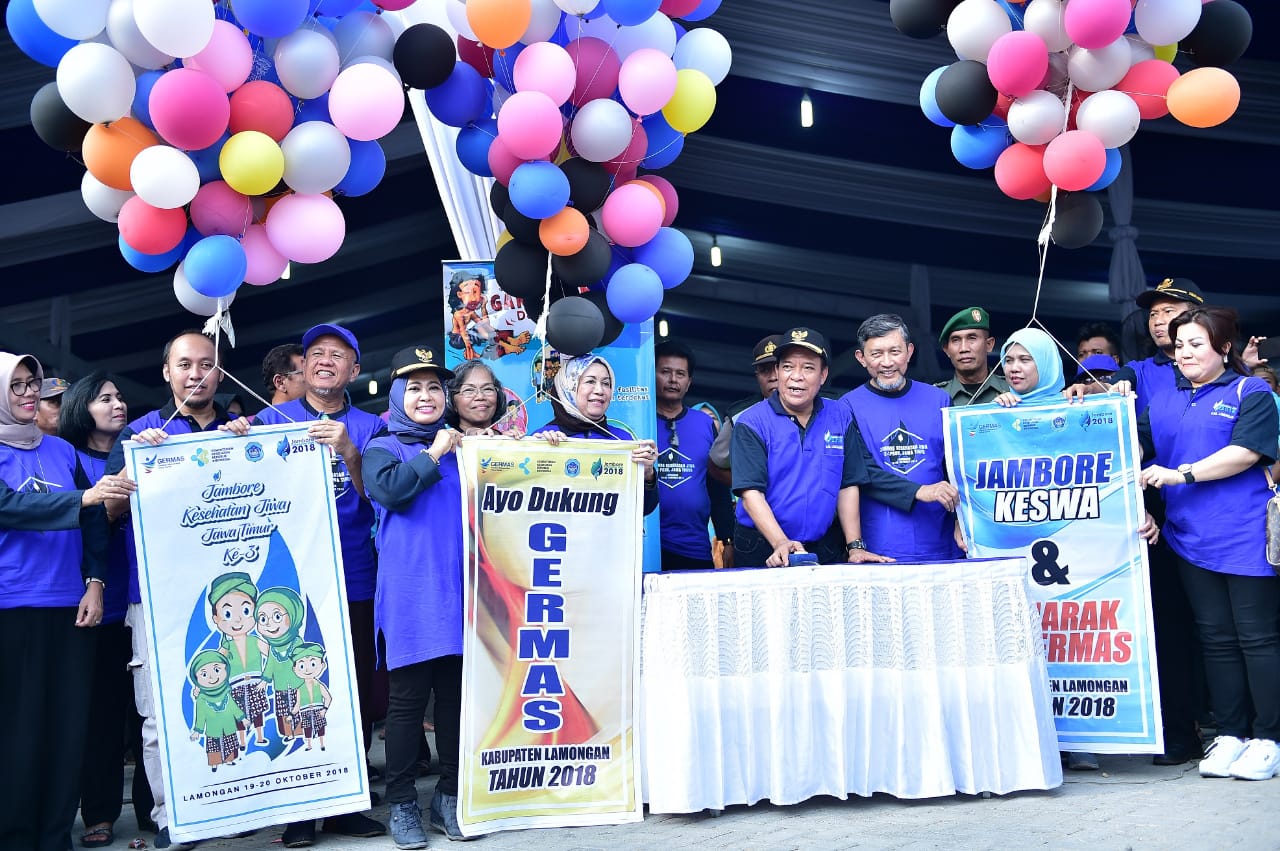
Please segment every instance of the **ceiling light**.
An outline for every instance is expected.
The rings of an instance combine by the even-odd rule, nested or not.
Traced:
[[[814,125],[813,110],[813,104],[807,89],[803,94],[800,103],[800,123],[803,128],[810,128]]]
[[[660,337],[665,338],[669,335],[669,327],[666,319],[660,319],[658,325],[658,333]]]
[[[378,383],[376,379],[370,379],[368,386],[368,391],[370,396],[376,396],[378,392]]]
[[[713,267],[720,267],[722,263],[722,256],[720,247],[718,245],[717,237],[713,236],[712,245],[710,251],[710,262]]]

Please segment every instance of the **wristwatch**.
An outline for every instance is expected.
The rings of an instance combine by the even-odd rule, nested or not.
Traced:
[[[1177,472],[1181,473],[1183,476],[1186,484],[1191,484],[1197,482],[1192,472],[1192,464],[1182,464],[1177,468]]]
[[[846,549],[848,552],[852,552],[856,550],[866,550],[865,542],[860,538],[848,542],[846,545]]]
[[[95,577],[85,578],[84,582],[86,590],[91,583],[97,583],[101,585],[104,591],[106,587],[106,584],[104,580],[100,578]]]

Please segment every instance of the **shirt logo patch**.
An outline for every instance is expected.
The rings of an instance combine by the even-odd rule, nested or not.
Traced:
[[[842,454],[844,450],[844,439],[843,434],[834,434],[829,431],[823,435],[824,447],[824,452],[834,454]]]
[[[664,486],[673,489],[690,480],[695,471],[696,467],[692,459],[673,448],[668,448],[658,455],[655,465],[658,482]]]
[[[881,439],[880,451],[883,462],[888,468],[905,475],[927,460],[928,446],[924,439],[908,430],[901,421],[898,427]]]
[[[1238,411],[1238,407],[1229,404],[1223,401],[1219,401],[1212,406],[1211,415],[1230,419],[1236,418]]]

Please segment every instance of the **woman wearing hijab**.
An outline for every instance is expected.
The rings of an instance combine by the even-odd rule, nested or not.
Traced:
[[[11,710],[0,727],[0,749],[8,768],[0,774],[0,847],[58,851],[68,848],[80,794],[78,766],[83,758],[94,650],[91,631],[102,619],[107,521],[102,506],[107,498],[126,498],[135,485],[123,476],[105,476],[90,486],[73,447],[64,440],[46,435],[36,426],[37,405],[44,372],[35,357],[0,352],[0,547],[0,685],[11,693]]]
[[[377,543],[380,567],[375,598],[375,628],[385,642],[384,663],[389,672],[389,697],[385,730],[386,752],[386,799],[391,806],[391,835],[398,848],[424,848],[427,842],[416,791],[419,745],[428,697],[435,691],[435,723],[441,774],[430,807],[430,826],[455,840],[464,838],[456,820],[462,672],[463,561],[460,481],[455,449],[463,435],[446,424],[446,382],[454,377],[435,346],[423,345],[403,349],[392,360],[388,434],[371,440],[363,455],[364,484],[378,514]]]
[[[300,634],[304,624],[305,610],[302,600],[294,590],[286,587],[272,587],[258,594],[256,605],[256,631],[259,637],[264,658],[263,679],[271,684],[277,730],[284,741],[288,741],[297,735],[300,728],[297,705],[298,691],[301,681],[294,672],[291,652],[303,642]]]

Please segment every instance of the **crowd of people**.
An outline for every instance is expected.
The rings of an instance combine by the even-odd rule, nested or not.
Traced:
[[[121,810],[125,751],[137,757],[132,800],[139,825],[157,831],[154,847],[170,847],[150,665],[129,509],[135,485],[124,472],[124,442],[158,445],[172,435],[218,430],[243,435],[264,424],[307,423],[309,436],[330,450],[365,751],[372,746],[374,720],[385,719],[386,787],[392,841],[400,848],[425,848],[428,828],[463,839],[456,819],[462,664],[462,536],[457,448],[463,435],[501,433],[520,440],[632,439],[607,416],[617,380],[609,361],[593,353],[563,360],[550,389],[554,418],[528,435],[507,426],[508,397],[492,368],[478,359],[449,370],[439,347],[423,343],[395,354],[386,416],[354,408],[347,390],[362,370],[358,339],[340,324],[320,324],[263,360],[264,409],[250,418],[240,398],[217,396],[222,373],[215,341],[196,331],[178,333],[159,357],[168,399],[156,411],[130,411],[117,377],[99,371],[73,382],[47,376],[36,357],[0,352],[0,576],[0,678],[23,685],[0,746],[26,772],[4,772],[0,847],[65,850],[78,810],[84,847],[109,846]],[[1009,406],[1100,392],[1133,393],[1139,414],[1148,518],[1139,532],[1148,541],[1166,750],[1154,761],[1171,766],[1199,757],[1202,776],[1264,779],[1280,772],[1280,581],[1264,557],[1266,470],[1280,456],[1275,373],[1257,357],[1255,337],[1242,346],[1234,312],[1207,306],[1192,282],[1174,278],[1143,295],[1154,355],[1123,363],[1117,333],[1104,323],[1082,327],[1068,371],[1055,340],[1035,327],[1015,331],[998,350],[986,309],[966,307],[945,324],[938,342],[955,369],[951,378],[932,386],[907,376],[916,348],[907,324],[895,314],[871,316],[858,327],[855,357],[868,379],[843,397],[825,391],[833,356],[821,332],[799,327],[760,340],[750,358],[759,391],[717,412],[685,403],[697,375],[694,351],[677,340],[660,341],[655,350],[656,441],[636,440],[630,459],[643,468],[645,514],[659,507],[663,570],[843,563],[935,562],[963,558],[968,547],[953,514],[960,495],[946,474],[942,411],[949,406],[990,403]],[[440,776],[425,817],[417,801],[425,713],[433,698]],[[268,674],[224,647],[230,696],[252,727],[261,713],[246,679]],[[352,836],[382,836],[389,827],[361,812],[325,819],[323,830]],[[316,841],[316,822],[285,825],[284,847],[304,847]],[[1205,751],[1200,734],[1202,675],[1218,732]],[[1092,754],[1071,754],[1070,768],[1097,768]]]

